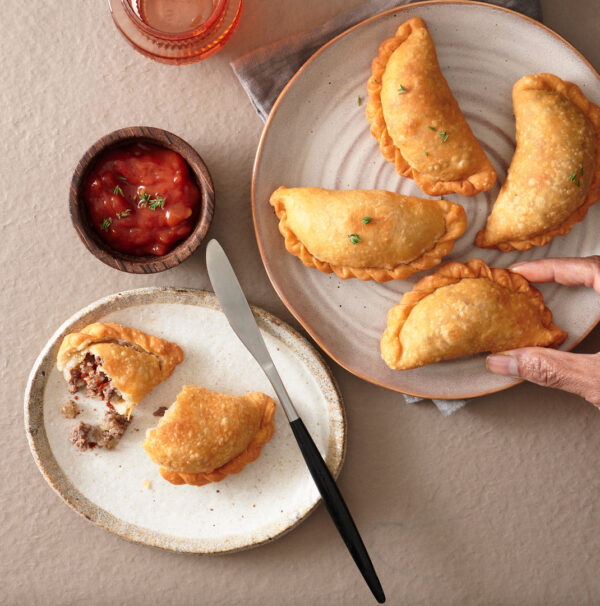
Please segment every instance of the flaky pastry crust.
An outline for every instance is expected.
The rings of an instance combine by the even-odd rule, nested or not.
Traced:
[[[61,344],[57,357],[57,368],[64,373],[67,380],[71,369],[82,361],[88,352],[102,359],[102,370],[122,396],[127,406],[127,414],[132,410],[148,392],[171,375],[174,369],[184,358],[183,350],[176,344],[138,330],[113,323],[94,323],[85,327],[80,331],[66,335]]]
[[[163,478],[175,485],[188,484],[200,486],[213,482],[219,482],[229,475],[239,473],[244,467],[258,458],[264,446],[271,438],[275,430],[274,419],[276,404],[273,399],[260,392],[239,396],[234,396],[212,391],[198,386],[184,386],[175,403],[160,421],[157,427],[148,431],[147,436],[142,445],[152,460],[159,465],[159,471]]]
[[[393,38],[387,39],[380,45],[378,56],[372,61],[372,74],[367,83],[368,99],[366,115],[371,127],[371,132],[379,144],[381,152],[386,160],[394,163],[397,173],[404,177],[412,178],[425,193],[436,196],[452,193],[473,196],[492,187],[496,180],[496,173],[468,125],[441,71],[433,42],[422,18],[411,18],[401,25]]]
[[[545,305],[541,293],[520,275],[505,269],[491,268],[478,258],[465,263],[451,262],[417,282],[412,290],[404,294],[400,303],[388,311],[387,325],[381,340],[381,354],[386,363],[391,369],[404,370],[463,355],[485,352],[496,352],[519,347],[532,346],[558,347],[568,335],[552,322],[552,313]],[[429,315],[431,322],[423,322],[412,327],[412,335],[403,335],[403,330],[419,305],[435,294],[439,292],[439,299],[428,308],[420,309],[421,317]],[[453,298],[452,287],[464,282],[468,288]]]
[[[443,257],[451,252],[455,242],[466,231],[467,221],[465,211],[460,205],[444,200],[427,200],[380,190],[327,190],[320,188],[288,188],[281,186],[271,195],[270,202],[279,220],[279,230],[284,238],[286,250],[300,259],[306,266],[315,268],[325,273],[334,273],[342,279],[354,278],[384,282],[394,279],[404,279],[416,272],[438,265]],[[317,203],[319,216],[310,216],[311,208],[295,208],[296,214],[302,214],[305,223],[311,226],[311,237],[313,241],[319,238],[319,231],[325,224],[326,230],[319,243],[329,256],[329,260],[317,257],[297,235],[289,218],[287,205],[293,201],[301,206],[307,199]],[[347,265],[340,262],[345,258],[359,259],[363,252],[368,263],[376,260],[382,265],[389,256],[389,250],[385,250],[384,242],[407,245],[410,251],[418,250],[417,256],[391,266]],[[356,245],[349,238],[353,234],[358,235],[360,239]],[[395,224],[401,226],[401,231],[396,232],[389,226]],[[413,241],[426,235],[427,241]],[[368,217],[368,224],[363,223],[363,217]],[[437,223],[429,228],[428,223]]]
[[[483,248],[496,248],[504,252],[515,250],[526,251],[535,246],[544,246],[555,237],[567,235],[574,225],[584,219],[590,207],[600,200],[600,108],[588,100],[574,83],[564,81],[552,74],[541,73],[520,78],[513,87],[513,102],[516,119],[516,150],[509,168],[507,178],[501,189],[485,228],[476,235],[476,246]],[[559,223],[551,220],[553,216],[558,217]],[[543,122],[536,124],[536,117]],[[536,104],[532,109],[527,104]]]

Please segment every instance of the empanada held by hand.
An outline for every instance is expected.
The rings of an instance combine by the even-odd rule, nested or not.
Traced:
[[[378,56],[372,61],[372,73],[367,86],[369,97],[366,114],[371,126],[371,133],[376,138],[385,159],[395,163],[396,170],[402,176],[412,178],[425,193],[432,195],[455,193],[471,196],[490,189],[496,181],[496,173],[468,125],[440,69],[434,44],[424,21],[419,18],[413,18],[400,25],[395,36],[381,43]]]
[[[85,327],[80,331],[66,335],[61,344],[57,358],[57,366],[69,384],[70,391],[74,393],[80,388],[86,387],[88,395],[101,397],[106,400],[122,399],[127,407],[127,414],[156,386],[170,376],[174,369],[184,358],[183,350],[176,344],[115,323],[94,323]]]
[[[258,458],[264,445],[270,440],[274,432],[275,401],[266,395],[258,392],[240,396],[229,395],[194,386],[184,386],[176,401],[168,410],[155,428],[149,430],[142,445],[152,460],[159,465],[160,474],[172,484],[190,484],[198,486],[223,480],[228,475],[238,473],[247,465]]]
[[[600,108],[587,100],[578,87],[551,74],[537,74],[520,78],[513,87],[513,101],[516,120],[516,150],[503,185],[484,229],[477,234],[476,245],[485,248],[497,248],[503,251],[528,250],[534,246],[543,246],[555,237],[568,234],[575,223],[584,219],[588,209],[600,199]]]
[[[541,346],[556,347],[564,341],[568,334],[553,324],[551,311],[545,306],[541,293],[527,282],[522,276],[504,269],[490,268],[481,260],[474,259],[465,264],[454,262],[448,263],[415,284],[414,288],[403,296],[401,302],[389,310],[386,328],[381,340],[381,352],[384,360],[391,369],[405,370],[470,354],[485,352],[497,352],[525,346]]]
[[[308,187],[292,188],[280,187],[272,194],[270,201],[280,221],[279,229],[285,240],[286,249],[306,265],[327,273],[335,272],[341,279],[354,278],[383,282],[393,279],[403,279],[418,271],[432,267],[440,263],[443,256],[449,254],[455,242],[465,231],[467,224],[466,214],[460,205],[443,200],[428,200],[380,190],[330,190]]]

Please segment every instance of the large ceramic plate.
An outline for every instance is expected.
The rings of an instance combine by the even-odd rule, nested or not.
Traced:
[[[46,479],[65,501],[92,522],[130,540],[179,551],[202,553],[228,552],[254,546],[282,535],[303,520],[319,502],[319,496],[280,406],[275,415],[276,432],[257,461],[219,483],[202,486],[174,486],[163,480],[141,446],[146,430],[159,420],[151,414],[160,406],[170,406],[183,385],[194,384],[235,395],[258,390],[275,396],[262,371],[231,330],[213,295],[203,291],[148,288],[113,295],[92,304],[67,321],[48,342],[31,371],[25,402],[25,421],[32,454]],[[70,398],[64,379],[55,366],[57,350],[65,334],[98,320],[115,321],[179,343],[186,357],[169,379],[153,390],[134,411],[132,424],[114,451],[101,449],[80,453],[68,442],[68,432],[74,421],[64,419],[58,409]],[[345,449],[345,424],[341,399],[337,387],[322,359],[303,337],[265,311],[253,309],[270,352],[291,397],[334,476],[340,472]],[[78,403],[84,412],[76,419],[97,424],[103,413],[103,403],[79,395]]]
[[[506,388],[516,381],[486,372],[483,354],[402,372],[389,370],[380,358],[379,340],[386,323],[386,313],[425,272],[417,273],[408,280],[381,284],[340,279],[303,266],[298,259],[286,253],[273,210],[268,203],[269,196],[279,185],[336,188],[384,189],[425,197],[412,180],[399,178],[392,164],[383,160],[365,117],[366,83],[378,47],[406,19],[418,16],[425,19],[435,42],[442,70],[466,117],[498,173],[498,184],[490,191],[472,198],[453,195],[445,197],[465,206],[470,227],[447,260],[465,261],[478,256],[491,266],[504,267],[518,261],[554,256],[583,256],[600,253],[600,203],[591,209],[584,223],[577,224],[567,237],[557,238],[547,246],[524,253],[502,253],[474,247],[475,234],[482,228],[506,174],[514,149],[514,124],[511,95],[512,85],[523,75],[547,71],[578,84],[589,98],[600,103],[600,77],[583,57],[563,39],[538,23],[512,12],[486,4],[429,2],[397,8],[367,20],[333,40],[308,61],[281,94],[265,127],[255,161],[252,193],[255,228],[262,257],[272,283],[285,304],[329,355],[354,374],[391,389],[425,397],[452,398],[475,396]],[[545,285],[540,288],[557,324],[570,332],[563,348],[571,348],[593,328],[600,313],[600,297],[584,289]]]

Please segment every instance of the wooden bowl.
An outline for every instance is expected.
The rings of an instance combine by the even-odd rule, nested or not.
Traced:
[[[200,155],[187,143],[179,137],[165,130],[152,127],[139,126],[124,128],[110,133],[101,138],[88,149],[76,167],[71,183],[69,201],[71,218],[76,231],[86,248],[101,261],[118,270],[133,273],[155,273],[174,267],[189,257],[203,240],[210,226],[214,214],[215,196],[212,180],[209,172]],[[192,232],[165,255],[158,256],[152,255],[137,256],[116,251],[101,239],[93,228],[83,194],[85,180],[99,155],[111,148],[123,146],[136,142],[146,142],[155,144],[178,153],[184,158],[201,193],[201,205],[196,224]]]

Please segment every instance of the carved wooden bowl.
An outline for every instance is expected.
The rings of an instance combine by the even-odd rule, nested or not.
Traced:
[[[160,272],[180,264],[194,252],[207,234],[214,214],[215,196],[213,184],[209,171],[199,154],[181,138],[163,129],[151,127],[139,126],[125,128],[109,133],[100,139],[88,149],[76,167],[71,183],[69,201],[71,218],[78,235],[88,250],[101,261],[118,270],[133,273],[153,273]],[[93,228],[83,194],[84,183],[97,158],[108,149],[133,143],[135,142],[147,142],[169,149],[181,155],[187,163],[191,173],[201,193],[201,201],[196,224],[192,232],[184,239],[177,243],[167,254],[159,256],[153,255],[136,256],[115,250],[102,240]]]

